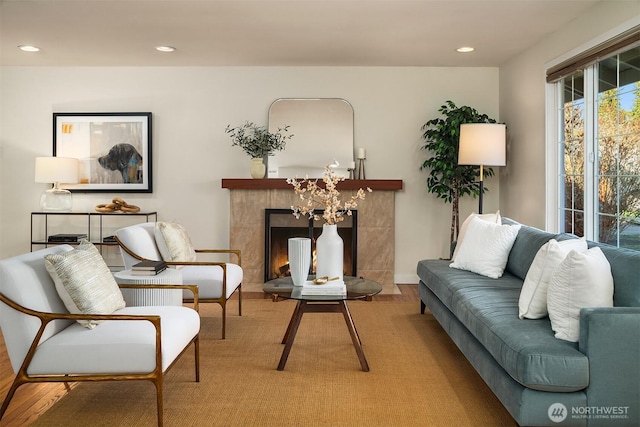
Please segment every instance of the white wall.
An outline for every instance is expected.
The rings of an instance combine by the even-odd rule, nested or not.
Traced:
[[[201,247],[227,247],[229,238],[229,193],[221,187],[221,178],[249,177],[249,160],[239,148],[233,147],[224,131],[227,124],[237,125],[249,120],[266,125],[269,104],[280,97],[341,97],[353,104],[355,119],[355,146],[367,149],[367,177],[373,179],[403,179],[406,188],[396,196],[396,282],[417,283],[415,270],[418,259],[447,256],[451,207],[426,192],[426,172],[418,170],[426,155],[420,148],[422,144],[420,127],[428,120],[439,116],[437,109],[448,99],[460,106],[467,105],[498,119],[498,70],[494,68],[337,68],[333,67],[251,68],[168,68],[73,67],[65,68],[33,67],[5,67],[0,70],[1,115],[0,120],[1,167],[0,258],[29,251],[30,212],[38,210],[39,196],[46,186],[34,183],[34,157],[52,154],[52,112],[153,112],[153,194],[118,194],[125,200],[146,210],[159,210],[159,220],[179,220],[192,232],[194,244]],[[74,194],[74,210],[91,211],[96,204],[109,202],[114,194]],[[485,211],[498,209],[498,179],[491,179],[485,184],[491,190],[485,199]],[[464,216],[476,208],[478,201],[471,199],[463,203],[461,212]]]
[[[505,64],[500,69],[500,118],[508,125],[508,151],[507,166],[501,169],[500,179],[501,185],[500,204],[502,211],[520,222],[542,228],[554,229],[554,224],[545,224],[545,86],[546,68],[558,58],[587,45],[609,33],[610,37],[621,31],[633,25],[637,25],[640,14],[640,0],[617,2],[603,2],[564,28]]]

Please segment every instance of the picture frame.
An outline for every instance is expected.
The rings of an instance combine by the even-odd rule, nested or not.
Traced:
[[[152,184],[152,112],[126,112],[124,113],[53,113],[53,155],[59,157],[70,157],[80,159],[79,182],[75,184],[61,184],[62,188],[77,192],[108,192],[151,193],[153,189]]]

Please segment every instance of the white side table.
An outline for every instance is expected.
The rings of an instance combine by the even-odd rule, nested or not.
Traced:
[[[123,298],[128,306],[151,306],[182,305],[183,299],[183,289],[122,289]],[[180,270],[169,268],[160,273],[155,275],[133,275],[131,270],[124,270],[114,273],[114,277],[117,283],[126,284],[183,284],[182,274]]]

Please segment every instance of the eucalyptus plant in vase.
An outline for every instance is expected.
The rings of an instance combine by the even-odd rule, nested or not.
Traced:
[[[252,122],[245,122],[244,125],[235,127],[227,126],[225,131],[232,139],[232,146],[239,146],[247,154],[252,158],[251,174],[253,178],[265,178],[266,167],[263,161],[265,157],[273,155],[276,151],[280,151],[284,149],[287,141],[293,137],[293,134],[288,134],[290,125],[283,128],[278,128],[276,132],[272,133],[265,127],[259,126]]]

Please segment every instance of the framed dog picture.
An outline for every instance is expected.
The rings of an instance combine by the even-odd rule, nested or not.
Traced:
[[[152,193],[152,165],[151,146],[152,138],[151,125],[152,117],[151,113],[53,113],[53,156],[79,158],[80,167],[78,184],[61,184],[66,190],[82,192],[129,192]]]

